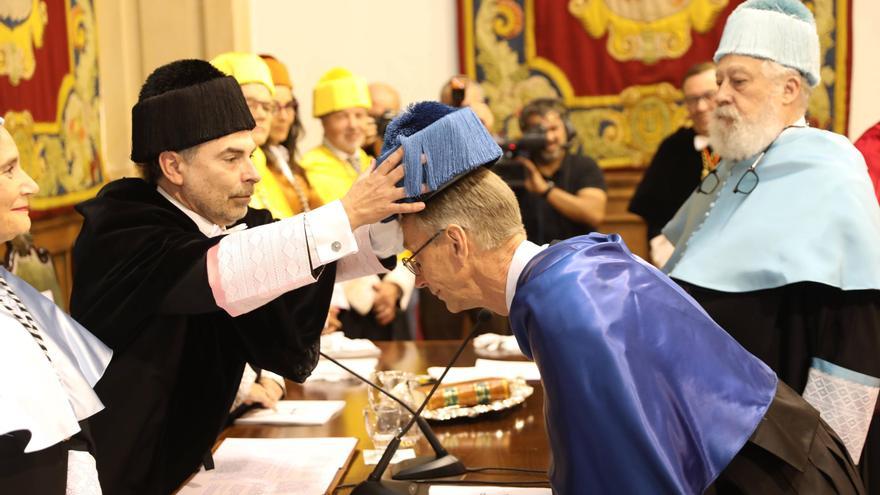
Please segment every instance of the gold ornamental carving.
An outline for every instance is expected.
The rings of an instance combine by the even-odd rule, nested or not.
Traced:
[[[617,61],[640,61],[648,65],[663,59],[676,59],[685,54],[692,45],[691,32],[705,33],[714,26],[718,16],[728,4],[728,0],[569,0],[568,11],[578,19],[588,34],[596,40],[607,34],[607,52]]]

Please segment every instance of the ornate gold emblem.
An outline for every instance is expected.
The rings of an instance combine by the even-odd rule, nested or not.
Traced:
[[[103,179],[101,168],[100,127],[95,17],[91,1],[81,1],[69,7],[65,21],[67,29],[71,72],[64,76],[58,89],[58,108],[55,122],[35,122],[31,113],[25,110],[19,112],[7,111],[4,116],[6,126],[19,147],[21,166],[31,175],[40,187],[40,191],[32,201],[34,209],[48,209],[75,203],[93,196]],[[9,39],[0,35],[0,41]],[[6,28],[0,23],[0,29]]]
[[[617,94],[586,96],[577,94],[563,71],[550,60],[537,56],[533,22],[536,10],[540,5],[537,0],[523,0],[524,8],[514,0],[464,0],[465,12],[476,12],[465,16],[465,64],[471,77],[480,79],[500,129],[505,128],[512,138],[519,134],[515,116],[524,103],[539,97],[561,97],[571,110],[571,119],[586,150],[604,167],[627,166],[647,163],[661,141],[688,120],[686,110],[681,104],[682,93],[670,83],[663,83],[629,87]],[[720,13],[729,4],[729,0],[570,0],[568,5],[592,36],[609,35],[608,53],[628,53],[640,61],[659,60],[661,54],[675,59],[672,48],[690,46],[689,30],[705,32],[711,29]],[[822,83],[813,90],[809,111],[812,125],[845,133],[847,114],[847,37],[848,3],[844,0],[805,0],[805,4],[814,12],[821,46]],[[522,49],[508,41],[523,37]]]
[[[504,128],[514,134],[519,134],[518,126],[514,117],[525,102],[544,97],[560,97],[557,92],[546,78],[536,75],[530,75],[528,67],[520,63],[518,54],[505,40],[519,36],[523,30],[523,9],[513,0],[486,0],[481,3],[475,18],[476,61],[483,70],[485,77],[480,83],[489,102],[495,118],[497,131]]]
[[[823,65],[820,70],[821,80],[820,84],[813,89],[808,108],[811,126],[826,128],[832,128],[839,132],[846,127],[844,108],[846,104],[846,71],[835,71],[835,67],[825,64],[827,60],[843,56],[839,48],[845,49],[846,42],[845,34],[838,30],[837,35],[840,45],[836,44],[834,36],[837,21],[834,14],[834,0],[814,0],[805,4],[814,12],[820,44],[820,59]],[[834,94],[836,111],[835,115],[842,122],[832,122],[832,105],[830,88],[835,88]]]
[[[618,61],[639,61],[650,64],[662,59],[676,59],[686,53],[692,44],[691,30],[704,33],[713,27],[718,15],[728,5],[728,0],[569,0],[568,11],[579,20],[588,34],[597,39],[607,34],[607,52]]]
[[[36,0],[4,0],[0,5],[0,76],[8,76],[11,84],[15,87],[22,80],[28,80],[33,76],[36,65],[34,54],[35,48],[42,48],[45,28],[48,22],[47,7],[44,1]]]

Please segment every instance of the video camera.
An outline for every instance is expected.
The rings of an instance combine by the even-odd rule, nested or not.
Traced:
[[[537,126],[527,130],[518,140],[504,142],[499,144],[504,154],[492,168],[492,171],[498,175],[512,188],[523,187],[526,176],[526,168],[515,158],[522,157],[529,159],[542,151],[547,146],[546,131],[542,126]]]

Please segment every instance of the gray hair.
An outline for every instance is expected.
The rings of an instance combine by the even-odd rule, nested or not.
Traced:
[[[420,225],[431,231],[438,231],[452,224],[462,226],[480,250],[495,249],[516,235],[525,233],[518,203],[514,193],[500,177],[484,168],[479,168],[451,185],[427,201],[425,210],[411,215]]]
[[[799,79],[800,83],[800,90],[798,102],[801,109],[805,112],[808,107],[810,97],[812,93],[812,88],[804,74],[795,69],[784,66],[773,60],[764,59],[761,68],[763,75],[768,78],[776,82],[781,86],[788,78],[793,77]]]

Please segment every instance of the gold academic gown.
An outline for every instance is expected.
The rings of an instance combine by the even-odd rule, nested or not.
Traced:
[[[361,149],[357,150],[361,165],[360,170],[356,170],[352,165],[340,159],[326,146],[322,145],[307,152],[300,163],[313,190],[316,191],[322,203],[326,204],[344,196],[352,186],[360,174],[368,169],[370,165],[370,157]]]
[[[267,166],[267,159],[262,149],[257,148],[252,157],[252,161],[261,179],[255,186],[254,193],[251,199],[249,206],[253,208],[269,210],[274,218],[281,219],[290,217],[294,214],[277,179]]]

